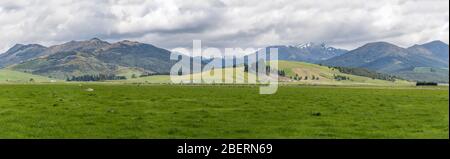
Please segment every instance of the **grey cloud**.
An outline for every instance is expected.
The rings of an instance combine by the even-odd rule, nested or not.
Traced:
[[[442,40],[448,43],[449,26],[449,13],[448,0],[373,0],[366,1],[352,0],[318,0],[314,1],[298,0],[272,0],[268,1],[252,0],[247,1],[235,0],[196,0],[192,1],[178,0],[155,0],[151,1],[139,0],[99,0],[95,1],[87,0],[74,1],[66,0],[6,0],[0,2],[0,51],[4,51],[16,43],[39,43],[49,45],[75,40],[89,39],[93,37],[97,37],[110,41],[114,41],[126,39],[137,40],[170,49],[178,47],[191,47],[193,39],[198,39],[203,41],[204,46],[219,47],[262,47],[266,45],[289,44],[296,44],[310,41],[317,42],[327,42],[331,44],[350,49],[367,42],[378,41],[386,41],[406,46],[433,40]]]

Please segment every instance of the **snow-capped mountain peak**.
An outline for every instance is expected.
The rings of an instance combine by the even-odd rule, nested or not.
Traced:
[[[294,46],[297,48],[302,49],[311,48],[315,48],[330,49],[330,48],[333,49],[333,48],[329,46],[325,43],[324,42],[320,43],[308,42],[309,43],[304,43]]]
[[[306,43],[303,43],[296,46],[298,48],[303,48],[301,49],[305,48],[308,48],[314,45],[314,43],[310,42]]]

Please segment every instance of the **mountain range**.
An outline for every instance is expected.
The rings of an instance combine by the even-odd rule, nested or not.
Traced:
[[[266,47],[257,51],[261,51],[265,50],[267,54],[266,53],[267,58],[270,54],[270,48],[274,48],[278,49],[279,54],[278,55],[278,60],[294,61],[298,61],[312,63],[317,63],[324,60],[337,56],[341,55],[349,51],[336,48],[328,46],[324,43],[317,43],[310,42],[297,45],[275,45]],[[254,52],[254,53],[240,57],[237,57],[236,64],[238,65],[246,63],[245,60],[249,57],[256,58],[256,54],[259,52]],[[221,60],[213,61],[212,59],[203,57],[202,60],[206,63],[213,63],[217,67],[221,67],[225,64]],[[230,63],[225,65],[226,67],[230,67],[234,64]],[[226,56],[222,59],[232,60],[231,57],[226,57]],[[194,58],[200,58],[199,56]]]
[[[17,44],[4,53],[0,55],[0,67],[6,67],[9,69],[62,79],[75,76],[98,74],[114,74],[118,75],[125,74],[167,74],[175,62],[169,60],[171,51],[148,44],[127,40],[111,43],[95,38],[92,39],[83,41],[71,41],[63,44],[47,47],[37,44],[28,44],[30,45]],[[350,51],[329,46],[324,43],[308,43],[297,45],[275,45],[266,47],[267,51],[271,48],[277,48],[279,53],[279,60],[298,61],[313,63],[329,66],[333,66],[363,68],[370,70],[393,75],[406,79],[418,81],[427,81],[448,82],[449,52],[448,44],[438,41],[433,41],[428,43],[404,48],[385,42],[379,42],[369,43]]]
[[[308,42],[310,43],[306,43],[294,46],[290,45],[282,45],[272,46],[266,47],[266,52],[269,52],[270,48],[277,48],[279,53],[278,58],[280,59],[278,60],[299,61],[313,63],[317,63],[321,61],[326,60],[333,57],[339,56],[349,51],[342,49],[340,49],[328,46],[324,43],[318,43]]]
[[[20,44],[16,44],[6,52],[2,54],[0,54],[0,67],[8,66],[9,65],[19,63],[44,55],[44,53],[47,49],[47,48],[41,45],[37,44],[32,44],[26,45]]]
[[[26,45],[22,45],[18,44],[0,56],[1,67],[9,66],[10,69],[63,79],[73,76],[77,76],[89,74],[119,74],[133,72],[137,74],[160,73],[168,73],[171,67],[175,62],[170,60],[170,51],[147,44],[126,40],[114,43],[109,43],[96,38],[85,41],[72,41],[59,45],[49,47],[45,47],[36,44]]]
[[[395,75],[407,79],[419,81],[425,81],[448,82],[449,54],[449,49],[448,45],[440,41],[435,41],[420,45],[415,45],[407,48],[403,48],[386,42],[379,42],[369,43],[341,55],[319,62],[324,65],[333,66],[364,68],[375,71]]]

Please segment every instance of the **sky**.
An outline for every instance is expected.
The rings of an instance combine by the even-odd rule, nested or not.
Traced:
[[[229,48],[258,48],[271,45],[295,45],[308,42],[324,42],[332,46],[347,49],[353,49],[368,42],[383,41],[390,42],[403,47],[424,43],[435,40],[439,40],[449,43],[449,0],[295,0],[167,0],[18,0],[0,0],[0,52],[4,52],[15,44],[19,43],[23,44],[38,43],[48,46],[62,43],[73,40],[86,40],[96,37],[110,42],[114,42],[127,39],[147,43],[170,50],[181,47],[191,48],[193,40],[202,40],[202,46],[206,47]]]

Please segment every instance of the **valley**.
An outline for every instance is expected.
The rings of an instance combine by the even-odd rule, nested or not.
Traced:
[[[186,139],[197,138],[294,138],[310,139],[321,138],[362,138],[366,139],[405,138],[448,139],[448,92],[448,63],[440,59],[445,58],[440,43],[432,43],[441,47],[433,47],[429,45],[415,46],[413,50],[422,50],[418,53],[386,43],[376,43],[353,50],[345,50],[314,43],[294,46],[269,46],[281,49],[278,68],[271,68],[279,73],[278,91],[271,95],[262,95],[258,93],[259,84],[243,84],[239,83],[219,84],[225,77],[240,81],[256,80],[256,74],[250,71],[247,62],[190,74],[181,74],[176,78],[187,79],[194,78],[217,82],[194,84],[173,83],[168,71],[176,62],[169,60],[170,51],[151,45],[127,40],[111,43],[94,38],[86,41],[73,41],[58,45],[47,47],[35,44],[15,46],[0,56],[1,67],[0,76],[0,138],[7,138],[145,138],[149,139],[166,138]],[[96,81],[67,81],[76,77],[97,77],[101,75],[109,75],[116,80],[103,79]],[[415,86],[416,82],[422,80],[443,83],[443,86]],[[201,65],[208,64],[203,60]],[[431,53],[438,50],[439,54]]]

